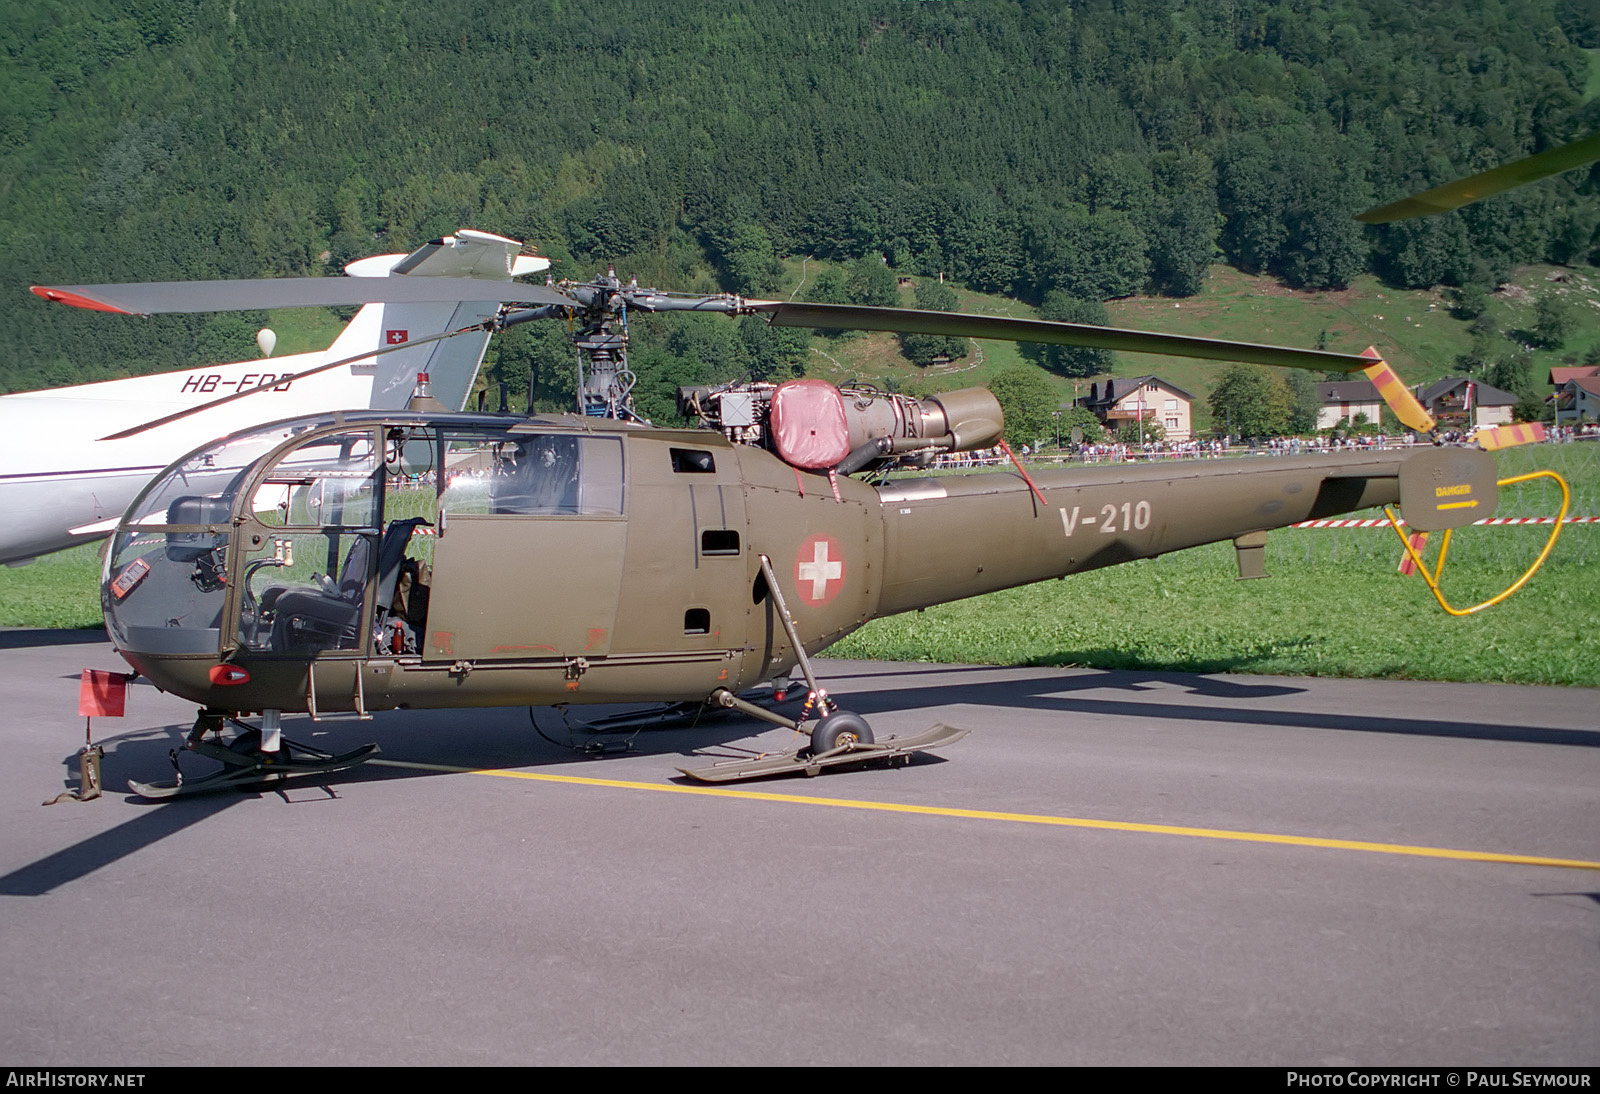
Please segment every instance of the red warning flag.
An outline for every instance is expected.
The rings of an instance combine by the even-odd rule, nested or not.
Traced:
[[[82,673],[80,684],[79,715],[86,717],[123,717],[125,712],[126,674],[102,670],[85,669]]]

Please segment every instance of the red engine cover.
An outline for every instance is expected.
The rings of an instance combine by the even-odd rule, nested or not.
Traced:
[[[849,453],[849,439],[842,395],[833,385],[821,380],[809,379],[791,381],[778,385],[771,398],[770,427],[777,454],[793,466],[809,469],[834,467]]]

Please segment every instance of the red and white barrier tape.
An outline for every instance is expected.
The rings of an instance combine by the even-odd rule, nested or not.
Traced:
[[[1369,528],[1389,526],[1389,520],[1381,519],[1327,519],[1302,522],[1289,526],[1295,528],[1325,529],[1330,528]],[[1517,518],[1485,518],[1474,522],[1474,526],[1535,525],[1549,525],[1554,523],[1554,518]],[[1564,519],[1564,524],[1600,523],[1600,516],[1570,516]],[[1401,519],[1398,524],[1405,526],[1407,522]]]

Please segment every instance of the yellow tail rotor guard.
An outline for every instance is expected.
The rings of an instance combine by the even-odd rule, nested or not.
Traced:
[[[1431,571],[1400,526],[1400,522],[1391,508],[1386,505],[1385,512],[1407,555],[1426,582],[1443,610],[1453,616],[1464,616],[1476,613],[1502,602],[1521,589],[1548,558],[1558,538],[1570,506],[1570,490],[1565,480],[1556,472],[1542,470],[1498,480],[1498,487],[1513,485],[1542,477],[1552,478],[1561,490],[1562,501],[1548,540],[1535,560],[1519,579],[1499,594],[1474,606],[1462,609],[1454,608],[1445,598],[1439,584],[1447,557],[1452,529],[1443,530],[1437,561]]]

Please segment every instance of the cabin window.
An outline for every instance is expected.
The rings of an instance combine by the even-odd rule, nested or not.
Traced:
[[[437,507],[453,515],[558,516],[619,516],[622,512],[624,483],[621,438],[583,436],[567,433],[514,433],[464,430],[445,433],[443,440],[443,483],[422,482],[438,491]]]
[[[672,448],[670,451],[673,470],[678,473],[690,473],[707,474],[716,472],[713,454],[709,451]]]
[[[489,471],[490,512],[494,514],[541,515],[620,515],[622,511],[622,468],[620,439],[583,437],[569,434],[543,434],[515,438],[514,443],[496,446],[495,460]]]
[[[740,537],[737,530],[729,529],[708,529],[701,532],[701,555],[738,555],[740,551]]]

